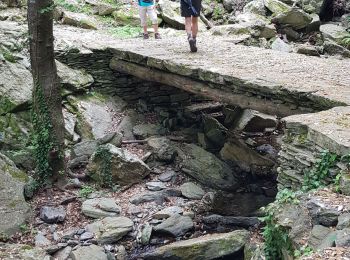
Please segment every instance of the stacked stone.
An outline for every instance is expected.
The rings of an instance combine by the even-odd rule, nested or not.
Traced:
[[[312,168],[319,159],[322,151],[327,150],[332,153],[336,154],[340,157],[349,154],[350,150],[348,123],[349,119],[346,116],[347,111],[350,111],[350,107],[339,107],[329,110],[313,114],[296,115],[285,118],[286,126],[286,131],[282,140],[281,149],[278,156],[279,167],[278,170],[278,176],[279,188],[288,188],[297,189],[301,187],[304,179],[304,174],[312,169]],[[346,163],[338,162],[330,172],[335,175],[346,170]]]

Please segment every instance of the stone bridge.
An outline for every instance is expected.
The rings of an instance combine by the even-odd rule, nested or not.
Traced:
[[[146,81],[156,82],[174,87],[232,105],[258,110],[265,113],[284,117],[286,128],[279,155],[279,182],[286,187],[300,186],[305,168],[311,167],[322,150],[326,149],[339,155],[350,154],[350,60],[342,60],[330,58],[311,57],[299,54],[278,52],[259,48],[237,45],[235,38],[225,38],[203,34],[198,43],[199,49],[198,53],[190,53],[185,37],[171,37],[160,40],[146,40],[138,39],[118,40],[98,32],[57,26],[55,30],[57,57],[68,64],[87,68],[93,76],[101,78],[120,73],[129,74]],[[94,56],[95,62],[86,64],[82,56]],[[109,80],[108,84],[113,87],[114,81]],[[96,62],[104,65],[95,66]]]
[[[147,41],[140,39],[117,40],[96,32],[73,29],[63,28],[56,29],[56,38],[61,42],[69,42],[83,47],[90,50],[108,50],[114,54],[109,66],[114,70],[126,73],[148,81],[153,81],[165,84],[230,104],[258,110],[262,112],[284,116],[328,109],[333,107],[350,105],[350,60],[327,59],[291,53],[286,53],[235,44],[234,39],[204,35],[199,38],[199,53],[190,53],[185,37],[171,37],[156,41],[152,39]]]

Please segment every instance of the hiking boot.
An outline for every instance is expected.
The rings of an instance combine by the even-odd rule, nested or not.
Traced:
[[[197,52],[196,41],[196,39],[193,39],[192,37],[190,38],[189,38],[188,42],[189,40],[189,43],[191,52]]]
[[[160,34],[159,33],[155,33],[155,39],[162,39]]]
[[[148,33],[144,33],[143,35],[143,39],[149,39],[149,34]]]

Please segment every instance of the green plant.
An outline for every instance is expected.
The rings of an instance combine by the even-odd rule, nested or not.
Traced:
[[[16,61],[16,58],[15,57],[8,49],[4,48],[1,48],[0,46],[0,54],[2,54],[6,61],[13,63],[17,62]]]
[[[264,222],[265,226],[263,227],[264,247],[264,253],[267,260],[277,260],[282,259],[283,250],[287,250],[288,252],[292,252],[292,244],[289,238],[287,228],[282,226],[277,223],[275,216],[276,212],[280,209],[282,205],[288,203],[293,204],[297,204],[300,202],[297,198],[298,194],[288,189],[284,189],[279,191],[276,197],[276,201],[268,205],[264,210],[266,214],[261,220]]]
[[[303,190],[306,191],[313,189],[315,189],[326,186],[329,179],[333,179],[330,171],[333,166],[334,168],[334,166],[339,159],[337,155],[329,152],[330,151],[326,150],[321,153],[321,157],[319,161],[313,166],[311,170],[305,173],[304,177]]]
[[[224,13],[224,11],[222,7],[218,5],[215,5],[214,10],[213,8],[213,13],[212,17],[214,20],[218,20],[221,19]]]
[[[32,139],[33,145],[34,157],[36,164],[36,168],[34,176],[36,188],[42,187],[48,183],[52,174],[52,170],[50,164],[50,160],[49,156],[51,152],[56,150],[54,141],[52,135],[52,127],[47,105],[43,93],[42,87],[37,85],[35,89],[34,97],[36,100],[36,109],[32,108],[32,116],[33,130]]]
[[[342,45],[348,49],[350,49],[350,36],[343,38],[341,42]]]
[[[113,28],[111,28],[107,31],[113,36],[119,38],[130,38],[137,37],[141,32],[141,28],[137,27],[129,26],[131,25],[127,25],[125,26]]]
[[[0,232],[0,242],[6,242],[10,239],[8,235],[2,232]]]
[[[21,224],[19,227],[21,232],[25,234],[26,233],[29,231],[29,228],[27,224]]]
[[[112,173],[112,164],[111,159],[112,161],[112,156],[109,150],[106,146],[99,146],[99,147],[95,153],[95,160],[99,160],[100,162],[100,167],[99,172],[100,170],[99,180],[99,184],[103,187],[113,188]]]
[[[307,245],[303,246],[298,250],[295,250],[294,252],[294,256],[295,258],[306,257],[310,256],[313,252],[313,249]]]
[[[85,198],[86,198],[92,193],[95,191],[95,188],[91,186],[87,185],[85,185],[80,189],[79,194],[79,196]]]

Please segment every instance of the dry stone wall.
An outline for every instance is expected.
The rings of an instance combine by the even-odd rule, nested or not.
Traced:
[[[297,189],[301,187],[303,182],[305,173],[311,170],[312,166],[319,160],[322,151],[328,150],[331,153],[337,154],[339,157],[350,154],[350,107],[337,107],[326,111],[310,114],[296,115],[284,118],[286,131],[282,140],[281,149],[279,153],[278,160],[279,167],[278,170],[278,180],[280,188],[290,188]],[[345,163],[338,162],[332,171],[334,175],[346,170]]]

